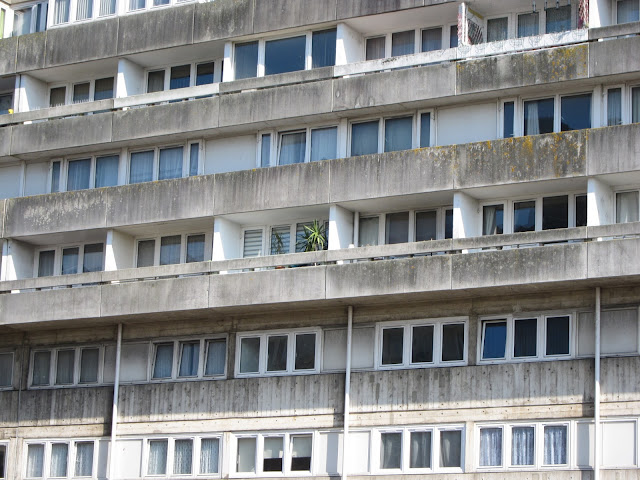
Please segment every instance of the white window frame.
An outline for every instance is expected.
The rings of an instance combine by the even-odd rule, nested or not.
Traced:
[[[632,106],[631,92],[632,86],[622,83],[620,84],[610,84],[603,87],[602,105],[601,126],[608,127],[608,95],[610,90],[621,89],[621,118],[622,122],[621,125],[626,125],[631,123],[631,104]]]
[[[189,478],[206,476],[208,478],[221,478],[221,474],[224,452],[224,448],[223,435],[218,433],[209,434],[164,436],[150,436],[142,438],[143,448],[141,457],[142,467],[142,478]],[[206,473],[202,474],[199,472],[200,468],[201,448],[202,440],[207,440],[210,439],[218,439],[219,443],[218,462],[218,473]],[[192,440],[192,474],[173,474],[173,470],[175,459],[175,442],[182,440]],[[148,474],[150,445],[150,441],[167,441],[166,474]]]
[[[180,262],[171,265],[186,264],[187,246],[188,238],[192,236],[205,235],[204,261],[210,261],[212,253],[212,231],[192,231],[184,232],[170,232],[157,236],[139,236],[134,239],[135,244],[133,260],[134,268],[149,268],[147,267],[138,267],[138,253],[139,243],[143,241],[154,241],[154,261],[151,267],[166,266],[168,265],[160,265],[161,245],[161,238],[177,236],[181,236],[180,251]]]
[[[423,31],[428,30],[439,28],[441,29],[441,50],[431,50],[431,52],[436,52],[448,49],[449,47],[449,34],[448,27],[442,24],[433,25],[424,27],[417,29],[417,40],[416,53],[427,53],[422,50],[422,35]],[[365,55],[366,53],[366,42],[365,44]],[[371,38],[376,38],[374,37],[368,37]]]
[[[611,13],[612,21],[612,25],[618,25],[617,6],[619,0],[612,0],[612,7]],[[637,3],[640,0],[636,0]]]
[[[0,444],[0,448],[3,448],[5,456],[4,460],[4,464],[2,465],[5,476],[0,477],[0,480],[6,480],[10,477],[8,476],[9,454],[9,443],[1,440]]]
[[[131,160],[132,154],[153,151],[153,162],[152,181],[159,181],[160,156],[160,151],[173,148],[183,148],[182,170],[181,175],[175,178],[165,180],[176,180],[180,178],[185,178],[190,176],[190,151],[191,145],[196,144],[200,145],[198,153],[198,171],[201,171],[203,163],[203,141],[198,139],[180,143],[169,144],[153,147],[129,150],[127,154],[125,174],[126,179],[125,184],[149,183],[147,182],[130,183],[131,167]]]
[[[16,5],[17,8],[13,9],[11,17],[11,22],[8,22],[7,18],[9,15],[5,14],[5,27],[4,32],[8,34],[3,37],[6,38],[13,36],[13,29],[15,22],[15,14],[24,10],[31,9],[31,22],[29,32],[26,34],[46,31],[48,27],[48,13],[49,9],[53,10],[53,1],[49,7],[48,2],[38,1]],[[47,15],[42,15],[41,18],[40,25],[37,25],[37,9],[38,5],[44,5],[41,8],[47,7]],[[8,12],[12,10],[5,10]]]
[[[617,208],[617,194],[630,193],[639,192],[638,187],[626,187],[622,186],[620,187],[614,187],[613,192],[613,224],[617,224],[618,213]],[[640,201],[640,192],[639,194],[639,203]]]
[[[506,440],[508,427],[503,424],[476,424],[474,432],[474,440],[475,463],[478,471],[498,471],[496,470],[504,471],[507,467],[507,463],[510,463],[511,456],[507,457],[507,449]],[[489,428],[493,429],[501,428],[502,434],[502,452],[501,465],[497,466],[480,466],[481,444],[481,430]],[[511,440],[510,431],[509,432],[509,440]]]
[[[524,122],[526,113],[525,102],[549,99],[554,99],[554,122],[553,133],[561,133],[561,98],[585,95],[591,95],[591,129],[600,126],[600,118],[597,114],[598,110],[596,103],[601,101],[598,87],[590,90],[564,91],[560,93],[545,95],[541,95],[533,97],[519,97],[516,110],[516,125],[514,131],[514,136],[527,136],[524,129]]]
[[[0,386],[0,391],[6,391],[13,390],[14,373],[16,353],[12,350],[0,350],[0,355],[10,355],[11,357],[10,363],[11,365],[10,383],[6,386]]]
[[[436,132],[437,125],[436,118],[436,110],[433,108],[429,109],[418,110],[416,117],[415,124],[415,135],[412,141],[414,148],[429,148],[435,146],[437,137]],[[420,143],[421,137],[421,132],[422,124],[421,120],[423,114],[430,114],[430,143],[429,147],[421,147]],[[349,144],[350,147],[350,141]]]
[[[426,110],[410,111],[405,114],[390,115],[381,117],[379,116],[359,118],[353,120],[349,120],[348,124],[347,143],[347,157],[352,157],[351,147],[352,143],[352,130],[354,124],[368,123],[378,121],[378,139],[377,154],[390,153],[394,152],[385,152],[385,133],[386,121],[401,118],[411,117],[412,121],[412,142],[411,140],[412,149],[420,148],[420,119],[422,113],[431,113],[431,130],[430,135],[431,145],[434,146],[436,138],[435,125],[435,110],[431,109]]]
[[[256,168],[263,168],[272,167],[277,165],[277,154],[278,150],[277,145],[277,138],[278,138],[276,130],[265,130],[257,132]],[[268,165],[262,166],[262,148],[263,136],[270,136],[269,156],[269,160]]]
[[[75,104],[73,100],[73,90],[76,85],[89,83],[89,100],[82,102],[78,102],[77,104],[91,102],[95,101],[95,81],[113,77],[113,89],[114,97],[115,99],[116,81],[116,75],[109,76],[108,74],[95,76],[88,79],[70,81],[68,82],[59,82],[48,84],[47,108],[57,108],[55,107],[50,107],[51,90],[62,87],[65,87],[65,101],[64,105],[71,105]],[[69,0],[72,1],[75,3],[75,0]]]
[[[219,58],[217,59],[203,59],[176,64],[173,63],[168,65],[149,67],[144,70],[144,93],[146,94],[161,93],[159,92],[148,92],[148,79],[149,73],[159,71],[164,71],[164,76],[163,91],[170,91],[171,69],[175,67],[179,67],[188,65],[190,69],[189,84],[187,88],[196,86],[197,74],[197,66],[201,64],[212,63],[214,64],[214,76],[213,83],[219,83],[221,79],[215,80],[220,75],[216,67],[216,66],[224,60]],[[158,6],[161,7],[165,7],[168,5]],[[186,1],[178,3],[187,3]]]
[[[105,264],[106,242],[98,240],[94,242],[73,243],[61,245],[38,247],[34,253],[34,272],[33,277],[38,279],[40,252],[54,250],[54,267],[53,276],[62,275],[63,250],[71,248],[79,248],[78,259],[77,274],[82,274],[84,265],[84,248],[89,245],[102,244],[103,246],[102,265],[100,271],[104,271]]]
[[[235,378],[277,376],[298,375],[306,375],[317,374],[321,372],[322,347],[323,334],[321,328],[308,328],[304,329],[280,330],[239,333],[236,336],[235,363]],[[295,370],[295,347],[296,335],[315,334],[315,347],[314,368],[306,370]],[[268,340],[269,337],[279,337],[282,336],[287,336],[287,370],[267,372]],[[240,372],[241,348],[241,341],[247,338],[260,338],[259,363],[258,372],[250,372],[244,373]]]
[[[75,346],[38,347],[31,350],[29,359],[28,388],[34,390],[38,389],[67,388],[88,388],[110,384],[104,381],[104,371],[106,355],[106,349],[112,344],[89,344],[85,345]],[[98,364],[97,381],[92,383],[80,383],[81,363],[81,354],[84,349],[98,349],[99,353]],[[69,350],[74,350],[74,357],[73,384],[60,385],[56,384],[56,373],[58,352]],[[49,375],[49,384],[45,385],[33,385],[33,374],[35,353],[48,352],[50,356]]]
[[[105,188],[103,187],[96,187],[96,171],[97,159],[105,157],[114,156],[118,156],[118,178],[120,178],[121,162],[121,151],[113,151],[99,154],[100,155],[76,156],[53,160],[50,162],[52,163],[56,161],[60,162],[60,172],[61,176],[59,184],[60,188],[59,192],[64,192],[68,191],[68,175],[69,163],[78,160],[90,160],[90,166],[89,187],[83,190],[89,190],[97,188]],[[51,182],[49,182],[49,191],[51,187]],[[121,184],[119,181],[116,186]]]
[[[97,473],[99,462],[99,440],[94,438],[72,438],[74,439],[29,440],[25,441],[24,445],[23,462],[24,479],[37,479],[42,480],[52,478],[89,478],[94,479],[98,478]],[[76,446],[79,443],[93,443],[93,456],[92,475],[89,477],[76,477],[75,472]],[[68,444],[67,461],[67,477],[50,477],[51,451],[53,444]],[[43,477],[26,477],[28,457],[28,449],[29,445],[44,445],[43,460]]]
[[[256,164],[257,168],[262,168],[262,139],[263,135],[271,135],[270,158],[269,166],[279,166],[282,138],[284,134],[305,133],[305,150],[303,162],[298,163],[311,163],[311,137],[313,131],[334,128],[336,129],[336,159],[340,157],[340,153],[341,133],[339,124],[334,124],[322,125],[310,127],[294,129],[260,131],[257,136],[258,148],[257,146]]]
[[[519,128],[519,119],[521,115],[520,110],[521,102],[519,102],[517,97],[512,97],[508,98],[504,98],[499,101],[498,124],[497,130],[499,139],[510,138],[514,138],[518,136],[522,136],[521,130]],[[505,132],[504,128],[505,124],[505,103],[514,103],[514,114],[513,137],[505,137]]]
[[[160,339],[152,341],[149,349],[148,372],[148,378],[150,383],[181,382],[200,380],[221,380],[227,378],[228,350],[229,342],[228,335],[223,334],[217,335],[210,335],[202,337],[185,337],[174,339]],[[217,375],[205,375],[205,369],[208,351],[208,342],[212,340],[225,340],[225,355],[224,370],[223,374]],[[196,376],[179,376],[179,372],[181,356],[181,344],[191,342],[199,342],[199,349],[198,372]],[[157,346],[164,344],[173,344],[172,373],[170,377],[162,378],[153,378]]]
[[[297,225],[311,223],[316,220],[324,224],[328,223],[329,219],[309,218],[303,218],[301,219],[296,219],[292,221],[286,220],[280,223],[275,222],[274,224],[262,225],[243,226],[242,229],[240,248],[242,258],[256,258],[254,257],[244,257],[244,243],[245,233],[248,231],[261,230],[262,234],[262,246],[260,254],[258,257],[271,256],[271,238],[273,228],[284,227],[290,226],[290,240],[289,251],[282,254],[296,253],[297,235]],[[325,229],[326,240],[328,241],[328,229]]]
[[[445,318],[422,319],[398,322],[381,322],[376,324],[374,368],[377,370],[390,370],[420,368],[427,368],[457,366],[465,366],[468,362],[469,332],[469,321],[468,317],[449,317]],[[433,362],[427,363],[411,363],[411,356],[413,332],[413,328],[422,326],[434,326],[433,343]],[[442,349],[443,327],[452,324],[462,324],[464,327],[463,359],[454,361],[442,361]],[[391,328],[403,328],[403,352],[402,356],[403,360],[401,364],[385,365],[382,362],[383,338],[383,330]]]
[[[635,310],[636,314],[638,337],[636,341],[637,345],[637,351],[625,353],[601,353],[601,358],[612,358],[636,356],[640,354],[640,306],[635,306],[631,307],[614,307],[602,308],[600,312],[604,313],[620,311],[628,311]],[[585,314],[589,314],[594,315],[595,320],[595,314],[594,310],[582,309],[575,312],[575,328],[576,332],[575,337],[575,358],[581,359],[582,358],[594,358],[595,354],[579,354],[579,343],[580,315]],[[640,460],[640,455],[638,457]]]

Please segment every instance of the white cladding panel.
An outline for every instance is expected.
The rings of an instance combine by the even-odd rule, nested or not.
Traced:
[[[493,103],[443,109],[438,111],[437,116],[437,145],[443,145],[460,144],[481,141],[495,140],[497,137],[497,105]]]
[[[49,170],[49,162],[42,162],[38,163],[26,164],[25,184],[24,196],[43,194],[47,193],[47,186]]]
[[[220,173],[251,169],[256,167],[256,137],[252,135],[212,140],[206,142],[205,154],[204,173],[209,174]]]
[[[0,170],[0,199],[17,197],[20,195],[21,173],[21,165],[13,165],[15,166],[1,167]]]

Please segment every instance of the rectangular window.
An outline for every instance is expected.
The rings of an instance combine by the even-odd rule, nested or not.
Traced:
[[[165,265],[176,264],[180,263],[181,238],[180,234],[175,236],[169,236],[161,238],[160,253],[160,265]]]
[[[196,86],[214,83],[214,62],[210,62],[204,63],[196,65]]]
[[[198,235],[191,235],[187,236],[187,244],[186,257],[185,259],[186,263],[201,262],[205,260],[205,234],[200,234]]]
[[[271,232],[271,244],[270,255],[277,255],[289,253],[290,249],[290,235],[291,228],[287,225],[283,226],[272,227]]]
[[[415,33],[412,29],[411,31],[400,32],[392,34],[392,57],[411,54],[415,53]]]
[[[580,227],[587,226],[587,195],[575,195],[575,226]]]
[[[508,17],[503,17],[499,18],[487,19],[487,42],[493,42],[507,40],[508,38]]]
[[[304,35],[296,37],[274,40],[265,42],[265,75],[269,75],[297,71],[305,69],[305,60],[306,38]]]
[[[155,247],[155,240],[143,240],[138,242],[137,261],[137,267],[148,267],[154,265]]]
[[[164,379],[172,377],[174,344],[172,343],[155,344],[155,353],[152,379]]]
[[[243,247],[243,258],[257,257],[262,255],[262,230],[247,230],[244,232]]]
[[[398,328],[386,328],[382,330],[382,365],[399,365],[403,363],[403,353],[404,331],[404,327]]]
[[[261,138],[261,167],[265,168],[271,166],[271,134],[263,134]],[[313,136],[312,139],[313,142]]]
[[[200,473],[202,474],[219,473],[219,462],[220,440],[217,438],[210,438],[206,439],[202,439],[200,446]]]
[[[178,374],[179,377],[194,377],[198,376],[200,351],[200,341],[180,342],[180,362]],[[177,474],[181,472],[173,472]]]
[[[199,165],[199,143],[191,143],[190,146],[189,169],[189,176],[194,176],[198,175]]]
[[[236,471],[239,473],[256,473],[256,438],[239,438],[237,441],[237,452]]]
[[[616,223],[626,223],[639,221],[639,191],[633,191],[631,192],[622,192],[616,193]]]
[[[390,152],[404,150],[408,150],[412,148],[412,133],[413,117],[403,117],[401,118],[385,119],[385,152]]]
[[[445,212],[445,239],[449,239],[453,238],[453,209],[446,209]]]
[[[528,37],[531,36],[535,36],[539,34],[539,12],[533,12],[531,13],[518,15],[518,30],[517,34],[518,38]]]
[[[452,431],[440,431],[440,468],[462,468],[462,431],[458,430],[454,430]]]
[[[167,466],[168,440],[150,440],[148,444],[149,448],[147,475],[165,475],[167,471],[166,464]]]
[[[482,359],[502,359],[506,358],[507,321],[489,321],[483,322],[483,336]]]
[[[525,201],[521,202],[514,202],[513,208],[514,210],[514,223],[513,232],[516,233],[522,232],[535,231],[535,201]]]
[[[58,106],[65,105],[66,101],[66,87],[60,87],[52,88],[50,92],[50,107],[54,107]]]
[[[640,87],[632,88],[632,123],[640,123]]]
[[[288,335],[275,335],[267,337],[267,371],[272,372],[287,371],[288,343]]]
[[[264,437],[263,460],[263,472],[283,472],[283,463],[284,449],[283,445],[284,441],[284,437]]]
[[[537,318],[532,319],[518,319],[514,320],[514,358],[533,357],[537,357]]]
[[[511,464],[514,466],[530,466],[534,465],[535,441],[535,428],[532,426],[526,426],[522,427],[512,427],[512,437]]]
[[[153,180],[154,152],[152,151],[145,151],[141,152],[137,152],[131,153],[130,162],[130,168],[129,183],[132,184],[144,182],[148,182]]]
[[[557,33],[571,30],[571,5],[566,5],[561,7],[558,6],[546,9],[546,33]]]
[[[80,160],[68,161],[67,184],[67,191],[80,190],[90,188],[91,159],[84,159]]]
[[[99,79],[95,81],[94,101],[97,101],[106,99],[110,99],[114,97],[114,91],[113,93],[114,85],[114,77],[109,77],[107,78]]]
[[[53,24],[56,25],[69,22],[69,14],[70,0],[55,0],[54,5]]]
[[[297,435],[291,437],[291,450],[292,454],[291,463],[291,470],[296,472],[300,471],[309,472],[311,469],[312,447],[312,435]]]
[[[554,132],[554,98],[528,101],[524,101],[524,135],[534,135],[550,133]]]
[[[431,146],[431,113],[423,113],[420,117],[420,147],[422,148]]]
[[[52,162],[52,168],[51,191],[53,193],[60,191],[60,181],[61,163],[60,161]]]
[[[385,215],[385,244],[389,244],[408,243],[409,212],[399,212]]]
[[[483,206],[483,235],[492,235],[503,234],[504,209],[504,205]]]
[[[51,276],[54,274],[55,250],[48,250],[46,251],[42,251],[39,253],[38,276],[40,277]]]
[[[432,432],[410,432],[410,462],[409,467],[413,469],[431,469]]]
[[[315,161],[328,160],[337,158],[337,127],[329,127],[311,130],[311,154],[310,161]]]
[[[279,135],[280,139],[280,143],[278,165],[287,165],[299,163],[304,163],[306,150],[306,131],[300,132],[282,133]]]
[[[381,469],[401,469],[402,453],[402,433],[398,432],[392,433],[382,433],[380,441],[380,465]]]
[[[607,89],[607,126],[613,126],[622,125],[622,89],[620,88]]]
[[[510,138],[514,137],[515,111],[515,106],[514,102],[505,102],[504,104],[503,117],[503,138]]]
[[[569,202],[568,196],[564,195],[565,196],[543,197],[542,226],[543,230],[555,229],[568,227],[568,218]]]
[[[74,381],[75,350],[60,350],[57,352],[56,369],[56,376],[55,385],[72,385]]]
[[[193,441],[190,439],[182,439],[174,441],[174,452],[173,473],[176,475],[191,475],[193,462]]]
[[[206,341],[206,349],[205,376],[219,376],[224,375],[226,363],[226,339],[215,339]]]
[[[480,458],[479,465],[482,467],[494,467],[502,465],[502,428],[480,428]]]
[[[253,78],[257,76],[258,50],[258,42],[252,42],[237,44],[235,46],[235,78],[236,80],[248,78]]]
[[[335,65],[336,45],[336,41],[337,29],[331,29],[315,32],[312,35],[312,68],[319,68]]]
[[[13,353],[0,353],[0,388],[8,387],[12,387],[13,361]],[[0,467],[2,466],[2,462],[0,462]]]
[[[133,11],[143,9],[145,8],[145,0],[129,0],[129,11]]]
[[[591,128],[591,112],[592,94],[583,94],[581,95],[565,96],[561,98],[561,131],[567,131]]]
[[[13,108],[13,97],[12,93],[7,95],[0,95],[0,115],[8,114],[9,110]],[[1,22],[0,24],[0,28],[2,26]],[[0,12],[4,12],[1,9]],[[1,35],[0,38],[2,38]]]
[[[100,357],[98,348],[82,348],[80,356],[80,375],[79,384],[90,384],[98,382],[99,361]]]
[[[147,89],[147,93],[151,93],[160,91],[164,91],[165,70],[158,70],[156,71],[150,71],[148,74]]]
[[[114,186],[118,184],[119,155],[112,155],[96,158],[95,187],[98,188]]]
[[[442,362],[453,361],[462,361],[464,358],[465,335],[464,331],[465,329],[464,324],[450,324],[446,325],[443,325],[442,336]]]
[[[95,442],[75,442],[75,477],[91,477],[93,473],[94,443]]]
[[[100,5],[99,16],[102,16],[111,15],[115,14],[116,8],[116,1],[114,0],[101,0]]]
[[[618,24],[634,22],[640,20],[639,8],[639,4],[638,0],[617,0],[617,22]]]
[[[412,364],[423,363],[433,363],[434,326],[432,325],[425,326],[416,326],[412,327],[411,362]]]
[[[426,29],[422,31],[422,52],[434,51],[442,49],[442,28],[440,27],[434,28]]]
[[[0,479],[6,479],[6,456],[7,458],[6,451],[6,445],[0,445]],[[0,15],[0,34],[3,27],[4,15]],[[0,11],[2,14],[5,11]]]
[[[29,478],[42,478],[44,473],[44,445],[40,444],[30,444],[27,448],[27,459],[26,476]]]
[[[189,87],[190,85],[190,75],[191,65],[183,65],[171,67],[170,72],[170,84],[169,86],[170,90]]]
[[[456,24],[450,26],[449,39],[450,37],[449,43],[449,47],[452,48],[457,48],[458,46],[459,41],[458,32],[458,25]]]
[[[242,338],[240,344],[240,367],[239,369],[240,373],[259,373],[259,369],[260,341],[260,337],[251,337],[247,338]]]
[[[294,368],[296,371],[301,370],[311,370],[315,369],[316,338],[316,333],[312,333],[308,334],[295,334],[295,355]]]
[[[49,351],[34,352],[33,362],[32,385],[37,386],[44,386],[50,384],[50,372],[51,352]]]
[[[559,316],[555,317],[547,317],[546,322],[546,355],[550,356],[557,355],[568,355],[570,351],[569,343],[570,339],[570,320],[569,316]]]
[[[90,99],[90,82],[85,82],[87,83],[75,84],[73,87],[73,103],[79,103],[88,102]],[[79,0],[80,2],[83,0]]]
[[[67,477],[68,463],[68,443],[55,443],[51,445],[51,452],[49,476],[54,478]]]
[[[366,122],[353,124],[351,130],[351,156],[357,156],[361,155],[374,154],[378,152],[378,140],[379,122],[377,120]]]
[[[567,464],[567,427],[563,425],[544,426],[544,465],[563,465]]]
[[[370,38],[366,40],[366,60],[373,60],[385,58],[385,37],[377,37],[375,38]]]
[[[435,240],[437,237],[437,211],[428,211],[424,212],[416,212],[415,229],[416,241],[420,241]]]
[[[183,154],[183,147],[174,147],[168,148],[160,149],[159,156],[159,172],[158,179],[162,180],[178,178],[182,176]]]
[[[374,246],[378,245],[379,233],[379,217],[375,216],[376,217],[367,217],[359,219],[359,242],[358,246]]]

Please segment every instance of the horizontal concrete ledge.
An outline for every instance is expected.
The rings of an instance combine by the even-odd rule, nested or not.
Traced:
[[[607,38],[614,38],[619,36],[636,35],[640,34],[640,22],[631,22],[629,23],[588,29],[588,36],[589,40],[595,40]]]

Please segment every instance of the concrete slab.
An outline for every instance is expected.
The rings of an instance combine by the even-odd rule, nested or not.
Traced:
[[[336,21],[336,0],[313,0],[312,2],[296,0],[272,0],[268,1],[260,0],[256,0],[255,4],[254,23],[253,29],[254,33],[259,33],[268,32],[305,25],[312,26],[319,23]]]
[[[640,124],[617,126],[588,130],[587,169],[589,175],[594,175],[610,173],[619,173],[640,170]]]
[[[45,57],[45,67],[64,65],[113,57],[117,55],[117,47],[118,29],[119,21],[117,17],[87,23],[83,23],[68,27],[51,29],[47,31],[47,37]]]
[[[213,2],[199,3],[195,4],[193,42],[195,43],[232,38],[253,33],[253,24],[254,6],[255,0],[217,0]]]
[[[33,33],[35,34],[24,35],[17,37],[18,42],[17,51],[15,72],[24,72],[41,69],[45,67],[46,46],[47,32]]]
[[[16,67],[18,43],[18,37],[11,37],[0,40],[0,76],[12,74],[16,72]]]

